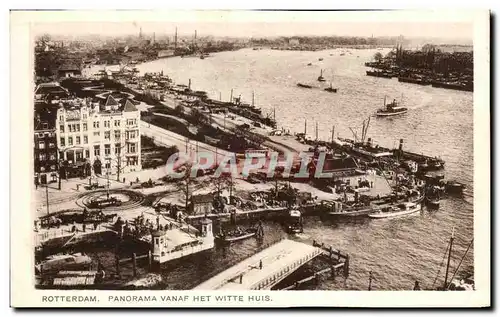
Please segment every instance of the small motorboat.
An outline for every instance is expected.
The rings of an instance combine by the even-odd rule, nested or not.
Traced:
[[[312,63],[308,63],[307,66],[312,66]]]
[[[245,230],[243,230],[239,228],[236,228],[238,229],[232,231],[226,232],[220,232],[222,233],[216,236],[216,240],[219,242],[227,244],[238,241],[244,240],[252,237],[256,235],[257,233],[257,229],[253,228],[249,228]]]
[[[323,61],[323,58],[320,58],[317,60],[322,61]]]
[[[454,181],[448,181],[445,186],[446,190],[446,193],[454,195],[462,195],[465,189],[465,185],[461,183]]]
[[[410,202],[403,203],[383,208],[375,212],[368,215],[371,218],[392,218],[396,217],[410,214],[415,213],[421,210],[421,205]]]

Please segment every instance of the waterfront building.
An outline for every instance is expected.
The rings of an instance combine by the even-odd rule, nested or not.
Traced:
[[[206,214],[211,213],[211,212],[213,208],[213,204],[214,198],[212,194],[201,194],[199,195],[193,195],[191,198],[191,203],[190,207],[191,214],[195,215],[200,214]]]
[[[75,99],[60,103],[56,120],[57,143],[59,154],[64,163],[64,177],[86,177],[92,174],[101,175],[117,175],[119,180],[120,174],[141,170],[140,118],[140,112],[129,99],[123,99],[119,102],[110,95],[106,99],[98,102],[88,99]]]
[[[55,127],[57,108],[50,104],[40,102],[35,103],[34,116],[34,184],[47,184],[58,180],[58,153],[56,145],[56,132]]]

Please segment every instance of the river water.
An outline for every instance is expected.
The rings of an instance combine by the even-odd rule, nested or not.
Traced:
[[[377,220],[366,219],[349,222],[325,221],[315,217],[306,217],[304,234],[293,238],[302,241],[318,240],[350,254],[351,258],[350,276],[346,281],[325,279],[311,289],[351,289],[366,290],[368,283],[369,271],[373,272],[372,289],[395,290],[411,289],[415,280],[419,280],[422,287],[431,287],[438,272],[453,227],[455,227],[455,243],[451,266],[453,272],[473,236],[473,93],[456,91],[398,82],[397,79],[378,78],[366,76],[364,62],[370,60],[377,50],[350,50],[351,54],[340,55],[341,50],[303,52],[243,49],[239,51],[218,53],[206,59],[178,57],[153,61],[138,66],[141,73],[165,71],[175,82],[185,84],[192,79],[192,89],[208,91],[211,98],[229,100],[231,88],[234,96],[241,95],[244,100],[251,102],[252,92],[255,91],[255,104],[263,109],[263,113],[272,113],[275,108],[277,125],[293,132],[304,132],[304,122],[307,117],[307,135],[314,136],[317,121],[319,139],[329,140],[333,125],[337,136],[352,138],[351,127],[360,134],[362,122],[383,105],[385,95],[389,100],[402,98],[404,106],[410,109],[406,115],[390,119],[371,118],[368,134],[379,145],[393,147],[402,137],[405,149],[441,157],[446,161],[445,178],[461,181],[467,185],[469,193],[465,198],[444,198],[438,211],[425,210],[418,214],[404,218]],[[192,260],[165,270],[163,274],[171,288],[181,289],[201,280],[215,270],[254,251],[257,246],[257,241],[249,240],[233,246],[228,250],[212,250],[196,261]],[[266,223],[266,240],[272,240],[285,235],[277,224]],[[330,84],[316,82],[322,68],[324,77],[338,89],[338,93],[328,93],[322,89]],[[473,268],[472,249],[465,259],[460,271]],[[319,88],[303,89],[296,86],[297,82],[309,83]],[[438,284],[444,280],[444,267],[439,273]]]

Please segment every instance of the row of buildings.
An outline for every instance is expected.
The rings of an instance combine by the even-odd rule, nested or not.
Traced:
[[[73,177],[86,177],[104,175],[116,175],[118,180],[121,174],[141,170],[140,112],[132,99],[114,97],[111,92],[104,98],[77,98],[57,83],[44,83],[37,86],[35,93],[34,122],[34,184],[45,184],[58,181],[59,177],[65,179]]]

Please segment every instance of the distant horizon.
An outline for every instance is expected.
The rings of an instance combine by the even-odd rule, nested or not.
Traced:
[[[38,35],[46,33],[55,36],[86,36],[93,34],[105,37],[113,37],[138,35],[141,30],[143,35],[172,36],[177,28],[179,37],[193,36],[196,29],[199,37],[211,36],[216,37],[247,38],[286,37],[301,36],[316,37],[326,36],[349,37],[397,37],[401,35],[408,39],[430,38],[457,41],[472,41],[474,37],[474,29],[472,21],[462,12],[457,12],[449,11],[359,11],[355,12],[345,11],[279,11],[174,11],[170,12],[144,11],[109,11],[85,12],[69,11],[38,14],[41,18],[34,23],[33,31]]]

